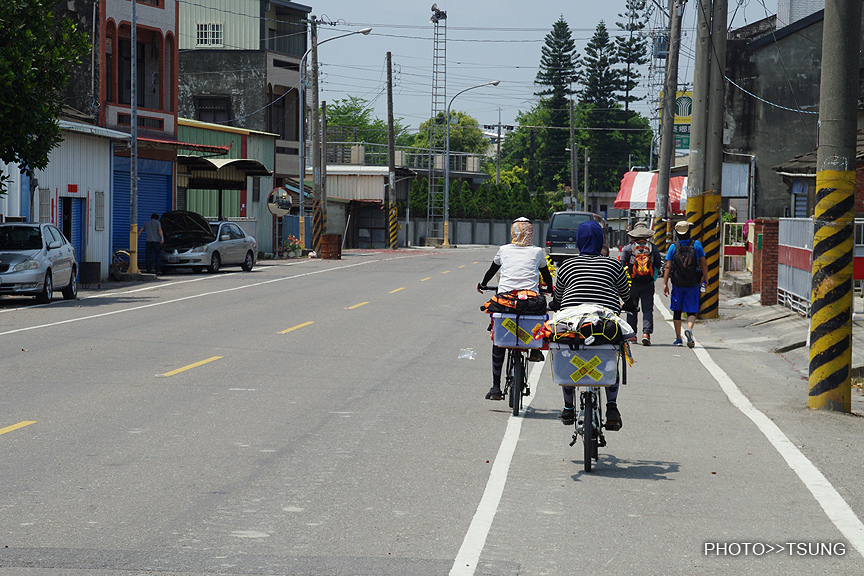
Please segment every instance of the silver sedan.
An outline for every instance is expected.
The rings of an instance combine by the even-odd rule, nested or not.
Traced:
[[[173,211],[164,213],[160,219],[165,239],[162,249],[161,262],[163,268],[191,268],[195,273],[206,269],[212,273],[218,272],[222,266],[239,265],[245,271],[251,271],[257,260],[257,243],[254,237],[248,235],[236,223],[227,221],[208,222],[199,214],[186,211]]]
[[[0,294],[15,295],[34,295],[39,303],[51,303],[54,290],[62,290],[63,297],[67,299],[76,299],[78,290],[77,276],[78,265],[73,247],[58,229],[54,225],[43,223],[0,223]]]

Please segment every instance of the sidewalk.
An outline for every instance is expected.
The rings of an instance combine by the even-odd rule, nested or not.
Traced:
[[[780,354],[805,378],[809,378],[809,338],[810,326],[809,319],[800,315],[796,312],[779,305],[761,306],[760,301],[760,293],[738,297],[721,288],[719,311],[720,317],[716,320],[709,320],[705,322],[730,322],[737,327],[745,327],[754,334],[754,343],[759,342],[766,352]],[[864,315],[853,316],[852,325],[852,349],[851,372],[853,380],[864,378]],[[858,411],[864,399],[864,392],[859,385],[857,392],[853,391],[853,411]]]

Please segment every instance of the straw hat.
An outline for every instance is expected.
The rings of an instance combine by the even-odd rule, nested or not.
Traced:
[[[683,220],[676,223],[675,228],[676,232],[682,235],[687,234],[691,226],[694,226],[690,221]]]

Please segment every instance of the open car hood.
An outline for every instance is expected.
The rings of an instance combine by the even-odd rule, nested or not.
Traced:
[[[187,211],[170,211],[163,214],[160,220],[165,240],[163,249],[167,249],[206,244],[212,242],[216,239],[207,221],[199,214]]]

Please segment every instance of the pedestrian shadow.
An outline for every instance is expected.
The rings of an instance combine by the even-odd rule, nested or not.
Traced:
[[[654,481],[669,480],[674,480],[672,475],[678,473],[681,466],[675,462],[625,459],[620,459],[612,455],[602,453],[592,467],[592,472],[587,473],[582,469],[583,463],[580,459],[571,461],[580,467],[580,471],[571,476],[577,483],[584,475],[637,480],[650,480]]]

